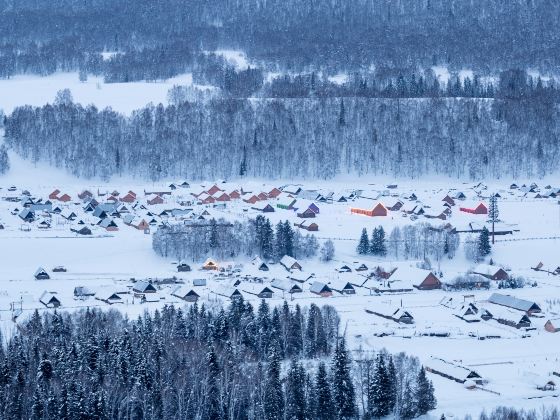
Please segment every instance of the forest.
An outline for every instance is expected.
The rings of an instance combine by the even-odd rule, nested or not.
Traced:
[[[258,256],[267,261],[273,260],[277,262],[285,255],[303,259],[312,257],[316,255],[319,247],[316,237],[311,234],[302,235],[298,229],[294,230],[289,221],[279,222],[274,228],[268,218],[258,214],[256,218],[245,221],[226,222],[224,219],[204,221],[195,221],[182,225],[165,225],[157,230],[152,237],[152,246],[155,252],[160,256],[199,262],[208,257],[224,260],[241,256],[251,257]]]
[[[61,92],[53,103],[40,107],[25,106],[16,108],[5,120],[5,143],[21,156],[34,162],[45,162],[85,178],[98,177],[104,179],[125,174],[151,180],[178,177],[193,179],[225,179],[237,177],[329,179],[340,174],[381,175],[415,178],[428,174],[472,179],[495,178],[542,177],[556,170],[560,144],[557,140],[560,130],[556,89],[532,82],[523,71],[503,72],[491,98],[453,97],[334,97],[262,98],[240,99],[221,97],[168,105],[148,105],[129,116],[122,115],[108,108],[103,110],[74,103],[70,92]]]
[[[425,68],[436,65],[447,66],[456,71],[466,68],[489,73],[508,68],[533,68],[557,73],[560,54],[557,29],[560,23],[560,4],[550,0],[514,0],[506,2],[499,0],[425,0],[419,1],[395,0],[321,0],[310,2],[294,0],[245,0],[165,0],[161,1],[139,0],[132,3],[125,0],[36,0],[32,1],[0,0],[0,75],[4,77],[25,73],[48,74],[58,71],[80,70],[91,74],[104,74],[108,80],[124,80],[163,78],[178,72],[212,68],[212,64],[204,62],[202,54],[222,48],[243,50],[264,69],[299,72],[309,68],[336,73],[368,68],[372,65],[403,69],[419,66]],[[105,60],[101,55],[102,51],[119,52],[118,56]]]
[[[418,360],[401,353],[393,355],[381,350],[374,353],[360,352],[356,358],[352,356],[339,329],[339,318],[334,307],[312,305],[307,308],[283,306],[271,307],[263,300],[256,309],[242,299],[236,299],[226,308],[205,308],[196,304],[183,308],[167,306],[152,313],[146,312],[136,320],[130,320],[119,312],[87,309],[76,313],[46,312],[41,316],[36,311],[0,349],[0,417],[9,419],[41,419],[98,420],[114,418],[135,420],[148,419],[201,419],[326,420],[378,418],[393,413],[400,419],[412,419],[435,408],[436,402],[431,384]]]

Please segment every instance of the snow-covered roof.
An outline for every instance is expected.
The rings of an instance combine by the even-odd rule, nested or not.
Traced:
[[[488,300],[490,302],[495,304],[504,306],[518,310],[526,312],[531,310],[540,312],[540,307],[534,302],[522,299],[517,298],[513,296],[500,294],[498,293],[493,293]]]

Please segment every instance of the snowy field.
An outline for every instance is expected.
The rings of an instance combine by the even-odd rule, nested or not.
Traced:
[[[535,198],[535,193],[510,189],[510,183],[503,181],[484,186],[439,179],[395,182],[398,186],[389,190],[385,179],[345,179],[328,182],[302,182],[299,187],[346,197],[348,202],[316,203],[321,211],[313,220],[320,228],[315,234],[320,242],[332,238],[336,248],[335,260],[325,264],[317,258],[300,261],[304,270],[299,275],[314,275],[313,279],[302,284],[303,292],[291,295],[276,288],[270,304],[281,304],[285,298],[291,304],[330,304],[337,308],[342,318],[342,326],[358,358],[361,352],[385,347],[392,352],[402,351],[418,356],[428,368],[435,357],[475,370],[488,382],[480,389],[468,389],[461,384],[431,373],[439,403],[433,416],[477,414],[483,409],[501,405],[529,408],[558,403],[558,391],[539,391],[536,386],[560,368],[560,334],[545,332],[544,325],[549,318],[559,318],[560,304],[552,302],[560,297],[560,277],[530,269],[541,262],[547,267],[560,267],[560,206],[557,198]],[[256,288],[269,285],[273,279],[285,279],[291,274],[279,264],[271,264],[268,272],[259,271],[248,257],[235,262],[238,271],[224,274],[202,270],[199,262],[189,262],[192,272],[178,272],[175,260],[158,257],[151,249],[151,236],[161,222],[178,223],[207,211],[210,217],[240,220],[261,214],[242,199],[286,185],[282,182],[237,181],[217,184],[224,191],[243,190],[252,192],[222,205],[199,204],[192,194],[212,187],[214,182],[192,184],[187,188],[168,189],[170,183],[148,184],[133,180],[116,180],[109,184],[75,179],[63,173],[31,165],[12,156],[13,169],[0,179],[0,220],[1,278],[4,286],[0,291],[0,321],[5,335],[14,330],[13,315],[19,323],[34,310],[52,310],[39,301],[45,291],[52,292],[60,300],[62,309],[72,310],[84,307],[118,308],[132,316],[170,304],[189,305],[171,293],[180,285],[194,289],[206,305],[227,304],[228,298],[218,293],[236,279],[242,282],[237,287],[245,298],[257,304],[260,298],[250,293]],[[352,295],[335,294],[324,298],[309,292],[310,284],[315,280],[333,284],[345,280],[356,284],[362,282],[373,267],[395,267],[403,273],[418,262],[357,255],[356,246],[361,230],[383,225],[388,233],[394,226],[428,222],[436,226],[449,223],[459,229],[471,223],[485,223],[486,216],[460,212],[459,207],[488,203],[489,192],[500,192],[500,219],[514,234],[498,237],[491,256],[494,262],[510,273],[538,283],[536,287],[498,291],[538,303],[544,311],[539,317],[531,317],[531,329],[516,329],[493,320],[469,323],[455,316],[455,309],[440,304],[444,298],[453,298],[455,307],[466,301],[491,310],[493,306],[486,301],[497,289],[462,292],[438,290],[416,290],[400,293],[378,294],[366,283]],[[77,195],[87,188],[99,202],[104,202],[114,189],[123,197],[130,189],[137,194],[137,209],[129,209],[139,219],[154,216],[149,234],[123,223],[123,215],[114,218],[119,230],[108,231],[97,225],[98,219],[84,211],[84,204]],[[442,208],[442,197],[460,193],[466,194],[465,200],[458,200],[447,220],[404,217],[401,211],[390,212],[384,217],[370,217],[350,213],[350,207],[370,208],[378,202],[386,205],[399,199],[409,206],[411,192],[430,214]],[[55,188],[72,197],[69,202],[52,201],[61,210],[61,214],[39,215],[33,223],[24,222],[19,215],[23,204],[5,198],[21,197],[24,190],[44,201]],[[453,261],[445,258],[434,268],[443,283],[469,271],[475,264],[466,260],[461,246]],[[131,279],[168,279],[175,277],[181,284],[157,286],[158,290],[144,303],[131,290],[134,284]],[[400,307],[410,312],[416,321],[410,325],[397,323],[365,311]],[[296,221],[296,212],[275,207],[289,195],[285,192],[277,199],[268,199],[258,204],[271,204],[275,211],[264,214],[274,223],[280,220]],[[170,191],[161,204],[148,205],[144,191]],[[365,263],[370,271],[343,273],[337,271],[343,264]],[[122,303],[111,305],[99,299],[108,292],[119,293]],[[74,298],[74,289],[79,285],[97,294],[84,299]],[[187,216],[159,216],[163,210],[191,208]],[[34,273],[40,266],[50,274],[50,280],[34,280]],[[91,228],[92,235],[80,236],[70,230],[84,225]],[[547,181],[557,188],[560,184],[548,180],[539,184],[541,192],[555,190],[545,188]],[[193,279],[206,279],[206,286],[193,286]],[[72,211],[77,215],[71,222],[62,216]],[[39,222],[49,219],[50,228],[39,228]],[[64,266],[68,272],[52,272],[55,266]],[[310,202],[295,195],[295,199],[305,206]],[[361,190],[361,198],[349,198],[357,190]],[[179,203],[193,201],[185,207]],[[466,234],[460,234],[462,244]]]
[[[63,89],[71,89],[74,101],[85,106],[92,104],[99,108],[110,107],[116,111],[128,114],[134,110],[142,107],[149,103],[160,104],[167,104],[167,91],[175,85],[193,86],[192,74],[184,74],[164,81],[150,82],[110,83],[104,83],[103,78],[91,76],[84,82],[79,81],[78,73],[58,73],[44,77],[29,75],[16,76],[10,79],[0,79],[0,109],[6,114],[11,113],[15,107],[26,105],[41,106],[53,102],[57,92]]]

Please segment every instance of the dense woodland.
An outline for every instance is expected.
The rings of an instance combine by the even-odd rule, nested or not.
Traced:
[[[372,354],[361,352],[355,361],[339,334],[339,318],[333,307],[325,306],[321,309],[312,304],[309,308],[270,307],[263,300],[256,309],[239,298],[226,309],[208,310],[195,304],[184,309],[167,306],[151,315],[147,312],[136,320],[129,320],[117,311],[86,310],[78,313],[49,312],[41,316],[36,312],[0,350],[0,417],[8,419],[70,419],[75,420],[128,419],[202,419],[325,420],[378,418],[393,413],[400,419],[414,418],[434,408],[436,403],[432,385],[418,361],[403,354],[390,355],[382,351]]]
[[[223,220],[196,221],[181,225],[165,225],[159,228],[154,234],[152,240],[153,249],[158,255],[197,262],[209,257],[223,259],[232,259],[239,256],[251,257],[258,256],[267,261],[278,261],[285,255],[302,259],[316,256],[319,246],[316,236],[310,234],[302,235],[299,230],[294,228],[288,220],[279,223],[274,227],[268,218],[260,215],[253,219],[241,222],[237,221],[230,223]]]
[[[118,78],[143,74],[142,78],[164,77],[195,67],[211,68],[201,63],[200,52],[226,48],[242,49],[255,60],[271,68],[296,71],[311,67],[333,71],[351,71],[375,64],[394,68],[427,67],[440,64],[459,70],[465,67],[488,72],[514,67],[558,70],[560,54],[557,29],[560,24],[560,4],[550,0],[471,0],[431,0],[413,1],[375,0],[302,2],[298,0],[188,0],[140,0],[133,2],[122,0],[36,0],[32,1],[0,0],[0,74],[5,77],[17,73],[47,74],[59,70],[83,70],[113,77],[124,64],[127,68]],[[102,61],[101,51],[118,51],[122,54],[112,60]]]
[[[330,178],[339,174],[375,175],[382,174],[416,178],[426,174],[437,174],[472,179],[527,176],[540,177],[556,170],[560,144],[557,140],[560,132],[556,89],[532,82],[522,71],[503,72],[493,99],[436,97],[422,98],[369,98],[365,97],[252,99],[215,98],[206,101],[184,102],[167,106],[147,106],[126,117],[111,110],[74,104],[69,93],[59,95],[55,102],[41,107],[24,106],[15,109],[5,122],[6,143],[22,156],[35,162],[43,161],[82,177],[103,177],[125,174],[156,180],[168,177],[183,177],[191,179],[226,179],[242,175],[267,178]]]

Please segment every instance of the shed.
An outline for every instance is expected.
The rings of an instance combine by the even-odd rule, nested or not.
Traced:
[[[111,290],[101,290],[95,294],[95,299],[102,301],[109,304],[123,303],[123,299],[122,298],[118,293]]]
[[[285,267],[287,271],[294,270],[302,270],[302,267],[298,261],[294,258],[290,256],[286,255],[285,255],[280,259],[280,264]]]
[[[310,292],[319,295],[323,297],[328,297],[332,296],[332,291],[330,287],[326,284],[322,282],[316,281],[311,284],[310,288]]]
[[[191,269],[190,265],[183,261],[181,261],[177,266],[177,271],[180,272],[190,272],[191,270]]]
[[[281,290],[288,293],[301,293],[303,290],[301,286],[297,283],[288,279],[274,279],[271,283],[271,287]]]
[[[534,302],[517,298],[509,295],[505,295],[497,293],[493,293],[488,300],[491,303],[498,305],[504,306],[510,308],[528,313],[529,314],[538,313],[542,312],[540,306]]]
[[[36,271],[34,275],[35,279],[40,280],[45,280],[50,279],[50,277],[46,270],[41,267],[39,267]]]
[[[474,274],[478,274],[491,280],[500,281],[509,279],[508,273],[502,268],[498,266],[492,265],[483,264],[479,264],[470,271]]]
[[[334,291],[339,292],[337,293],[348,295],[357,293],[356,292],[354,286],[352,285],[350,281],[342,279],[336,279],[329,282],[329,287]]]
[[[359,208],[351,208],[351,213],[364,215],[372,217],[378,217],[387,216],[388,214],[388,209],[381,203],[377,203],[371,210]]]
[[[203,264],[202,268],[205,270],[218,270],[219,268],[217,262],[210,258],[208,258]]]
[[[189,302],[197,302],[200,297],[200,295],[194,290],[191,287],[184,285],[175,289],[171,294],[176,297],[182,300]]]
[[[544,328],[547,331],[553,333],[560,332],[560,318],[551,318],[545,323]]]
[[[206,286],[207,282],[205,278],[196,278],[198,279],[193,279],[193,286],[200,287]]]
[[[133,286],[133,291],[137,293],[156,293],[156,289],[153,284],[147,281],[137,281]]]
[[[54,293],[49,292],[45,291],[38,300],[48,308],[57,308],[61,306],[61,302],[60,301]]]

